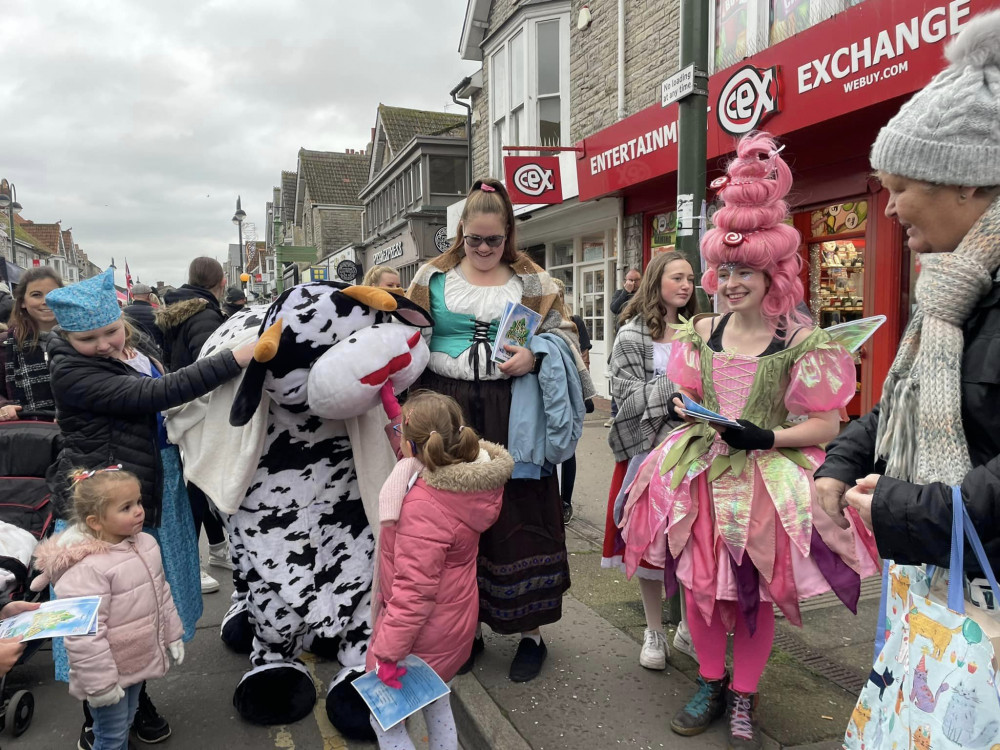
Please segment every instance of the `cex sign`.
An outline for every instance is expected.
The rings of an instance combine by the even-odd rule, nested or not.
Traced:
[[[974,15],[1000,7],[1000,0],[866,0],[773,46],[728,69],[717,72],[709,79],[707,159],[714,160],[734,150],[735,138],[758,128],[779,136],[842,117],[846,128],[854,118],[873,117],[866,112],[875,105],[911,95],[945,67],[944,47]],[[678,156],[677,132],[678,104],[655,104],[583,140],[577,166],[580,201],[596,198],[676,171]],[[871,143],[858,143],[858,154],[867,152]]]
[[[504,165],[505,183],[512,202],[516,204],[555,204],[562,203],[562,190],[558,157],[536,157],[504,156]]]

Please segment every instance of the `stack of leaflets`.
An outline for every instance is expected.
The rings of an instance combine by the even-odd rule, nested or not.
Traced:
[[[387,686],[378,679],[375,671],[371,671],[356,679],[352,684],[361,696],[384,731],[388,730],[414,713],[436,700],[450,693],[450,689],[431,667],[417,656],[410,654],[402,662],[408,671],[399,679],[402,687],[398,689]]]
[[[527,347],[531,339],[537,330],[541,322],[541,315],[519,303],[507,302],[500,320],[493,349],[493,361],[502,363],[508,361],[512,355],[504,349],[504,345]]]
[[[97,631],[97,618],[101,597],[96,596],[59,599],[44,603],[36,610],[24,612],[0,621],[0,638],[14,638],[20,636],[25,641],[46,638],[70,636],[95,635]]]

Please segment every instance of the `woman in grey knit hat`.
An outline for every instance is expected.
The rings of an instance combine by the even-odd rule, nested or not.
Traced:
[[[972,18],[945,51],[950,65],[914,96],[880,132],[871,152],[871,163],[890,196],[886,214],[903,225],[911,252],[920,253],[921,271],[915,290],[917,306],[884,384],[881,401],[872,412],[849,426],[828,448],[826,461],[814,476],[826,512],[845,523],[841,513],[849,503],[873,530],[882,557],[906,564],[929,563],[948,566],[952,515],[951,486],[959,484],[994,570],[1000,570],[1000,248],[1000,11],[996,10]],[[973,580],[972,599],[978,603],[993,603],[986,583]],[[979,575],[973,554],[965,555],[970,575]]]

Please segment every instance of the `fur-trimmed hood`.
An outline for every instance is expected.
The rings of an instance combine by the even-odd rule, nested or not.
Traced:
[[[474,462],[465,462],[435,469],[424,468],[420,475],[428,486],[442,491],[460,493],[473,493],[490,491],[504,486],[511,476],[514,464],[511,456],[503,446],[480,439],[480,457]]]
[[[165,332],[180,325],[184,322],[209,306],[208,300],[196,297],[187,299],[158,308],[154,313],[157,326]]]
[[[69,527],[63,532],[56,534],[39,544],[34,551],[35,567],[42,573],[32,581],[31,588],[37,591],[51,583],[55,583],[69,569],[90,555],[106,553],[112,546],[109,542],[98,539],[77,524]]]
[[[424,469],[414,490],[421,490],[432,496],[436,502],[448,508],[445,515],[481,534],[492,525],[498,515],[504,486],[511,476],[514,468],[513,459],[504,447],[480,439],[481,454],[477,460],[439,468],[435,470]]]

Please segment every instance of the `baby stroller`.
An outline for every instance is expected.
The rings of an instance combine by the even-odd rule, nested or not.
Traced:
[[[0,591],[12,600],[24,599],[33,601],[47,598],[47,592],[33,594],[28,585],[34,574],[31,563],[34,546],[52,532],[54,515],[45,476],[50,466],[55,463],[60,447],[60,431],[51,414],[21,414],[22,418],[48,419],[50,421],[18,421],[0,422]],[[7,675],[0,679],[0,731],[8,730],[15,736],[21,735],[30,725],[34,710],[34,697],[29,690],[6,691]],[[24,663],[38,648],[42,641],[31,641],[27,645],[19,663]]]

